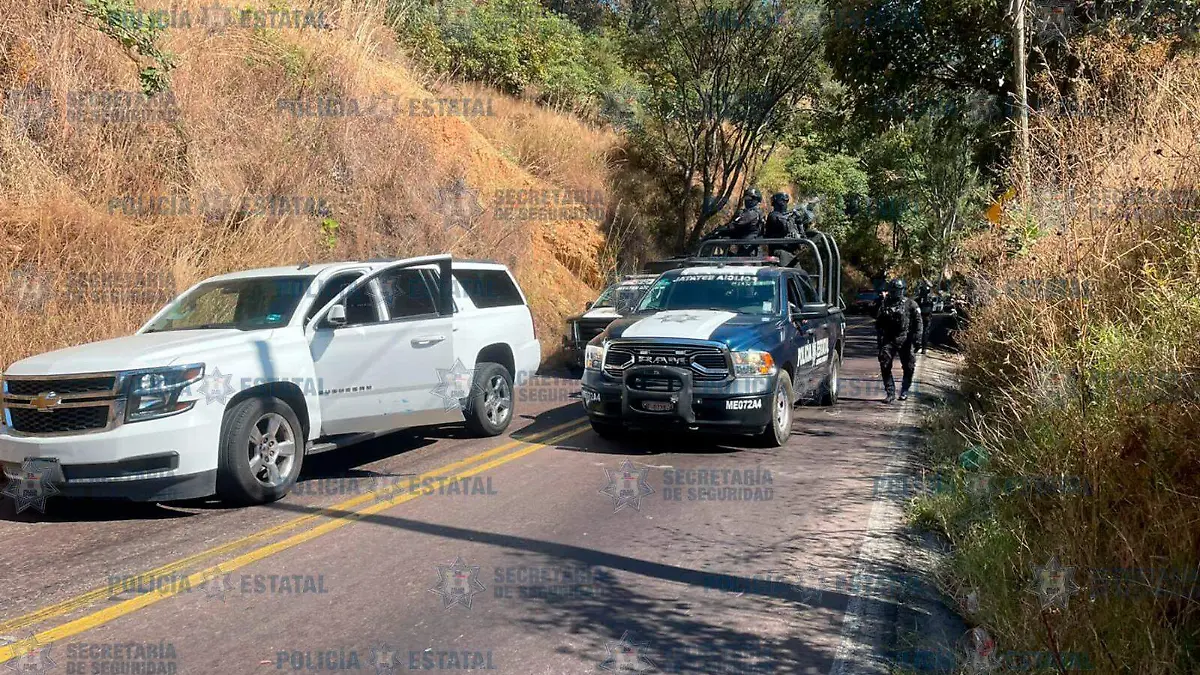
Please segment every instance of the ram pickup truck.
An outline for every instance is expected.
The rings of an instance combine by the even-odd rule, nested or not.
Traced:
[[[463,423],[476,435],[502,434],[513,418],[513,378],[535,372],[542,358],[526,299],[503,264],[456,260],[444,255],[394,261],[349,262],[252,270],[212,277],[193,286],[157,313],[133,335],[50,352],[14,362],[2,376],[0,463],[8,477],[29,479],[29,466],[65,496],[167,501],[215,495],[232,503],[261,503],[282,498],[297,481],[305,456],[396,429],[426,424]]]
[[[582,371],[584,350],[588,342],[603,331],[612,321],[620,317],[639,301],[656,277],[656,274],[628,275],[620,281],[612,284],[600,294],[595,301],[587,304],[583,314],[571,317],[566,320],[567,331],[563,341],[563,350],[569,367],[575,370],[576,374]]]
[[[845,323],[842,308],[823,300],[811,277],[801,269],[779,266],[776,260],[694,259],[659,276],[631,315],[615,321],[587,346],[581,390],[584,407],[594,430],[603,438],[619,438],[627,428],[689,429],[754,435],[769,448],[784,444],[791,432],[793,405],[804,399],[816,399],[829,406],[837,402]]]

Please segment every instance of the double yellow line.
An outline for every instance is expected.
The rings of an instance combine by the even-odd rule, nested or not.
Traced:
[[[282,540],[258,547],[226,561],[197,571],[167,588],[145,593],[35,634],[32,639],[0,647],[0,664],[44,645],[79,634],[172,596],[192,587],[338,529],[363,518],[430,493],[450,483],[479,474],[560,442],[585,430],[589,425],[577,419],[535,434],[524,440],[512,440],[484,452],[422,474],[410,483],[421,487],[413,491],[400,491],[394,486],[366,493],[307,515],[175,561],[138,575],[138,579],[171,575],[192,567],[197,562],[266,540],[325,518],[335,518]],[[0,634],[12,632],[66,615],[110,597],[111,587],[101,587],[22,616],[0,623]],[[372,499],[375,503],[348,514],[344,513]],[[484,460],[491,460],[465,470],[460,470]],[[517,451],[504,455],[507,451],[518,447]]]

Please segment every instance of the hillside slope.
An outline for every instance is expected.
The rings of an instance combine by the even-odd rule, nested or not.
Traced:
[[[0,321],[8,328],[0,342],[0,367],[32,353],[133,331],[165,297],[209,275],[236,269],[323,260],[405,256],[449,250],[457,255],[497,259],[510,264],[527,292],[546,354],[556,347],[562,318],[588,300],[605,276],[597,264],[604,241],[594,214],[566,203],[550,213],[512,213],[516,198],[562,201],[561,188],[533,174],[478,132],[470,116],[454,110],[426,117],[427,103],[444,108],[411,75],[382,22],[381,6],[347,2],[321,6],[326,28],[265,29],[200,21],[199,3],[181,6],[159,44],[178,58],[169,95],[147,104],[119,92],[137,92],[137,63],[73,3],[39,0],[12,8],[0,22],[0,87],[5,93],[0,122],[0,290],[9,301],[0,304]],[[469,102],[471,110],[497,109],[490,101]],[[190,10],[191,26],[181,21],[184,8]]]

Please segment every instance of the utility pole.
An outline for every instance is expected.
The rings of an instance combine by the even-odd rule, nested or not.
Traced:
[[[1014,14],[1014,50],[1016,98],[1019,120],[1019,148],[1023,185],[1023,200],[1027,217],[1029,202],[1031,198],[1031,149],[1030,144],[1026,76],[1026,21],[1025,0],[1013,0]]]

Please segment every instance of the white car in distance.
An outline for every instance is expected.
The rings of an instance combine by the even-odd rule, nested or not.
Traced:
[[[200,282],[169,303],[133,335],[44,353],[13,363],[2,376],[0,464],[10,478],[38,476],[64,496],[169,501],[217,495],[223,501],[242,504],[264,503],[284,497],[296,482],[306,455],[406,427],[462,422],[478,436],[503,434],[512,419],[514,378],[530,376],[540,366],[540,347],[525,298],[508,269],[498,263],[456,260],[440,255],[393,261],[348,262],[259,269],[217,276]]]

